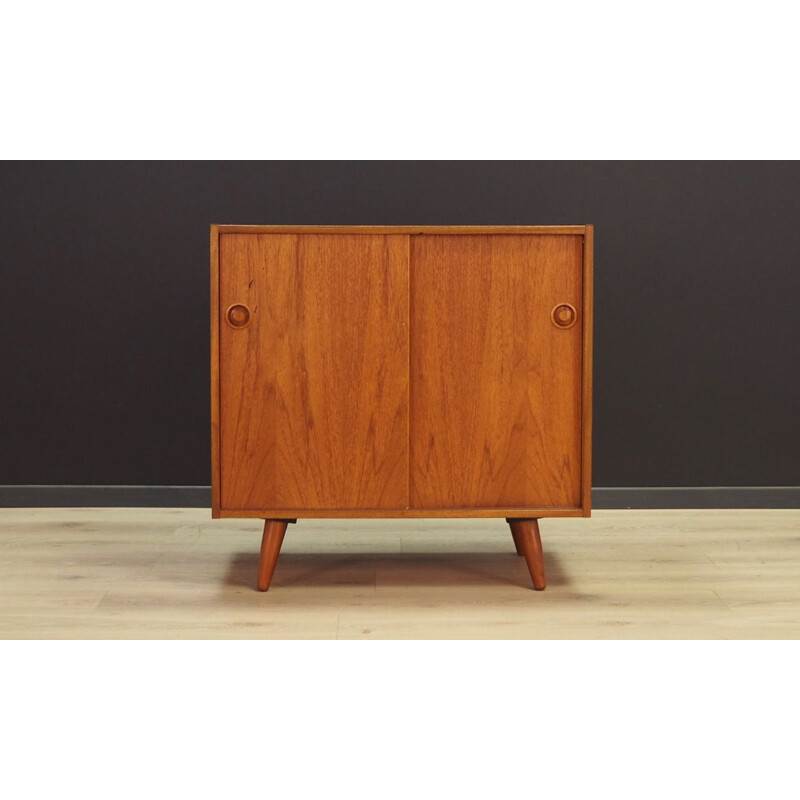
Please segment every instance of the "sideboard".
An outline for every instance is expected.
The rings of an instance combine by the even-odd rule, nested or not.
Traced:
[[[419,517],[506,518],[518,553],[525,557],[535,589],[546,588],[539,518],[588,516],[591,512],[593,226],[286,226],[214,225],[211,229],[211,349],[212,517],[248,517],[265,519],[257,586],[262,592],[269,587],[288,523],[304,518]]]

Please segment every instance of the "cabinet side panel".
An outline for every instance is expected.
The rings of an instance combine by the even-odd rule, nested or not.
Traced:
[[[420,236],[411,239],[411,295],[410,490],[412,508],[521,507],[581,507],[581,460],[582,236],[520,235]],[[557,328],[551,319],[552,309],[560,303],[570,303],[578,312],[578,323],[567,329]]]
[[[210,401],[211,415],[211,474],[212,496],[212,517],[218,519],[220,511],[220,475],[219,452],[219,274],[218,226],[211,226],[210,235],[210,360],[211,395]]]
[[[250,308],[250,323],[240,330],[221,322],[221,431],[222,505],[226,510],[271,509],[405,509],[408,503],[408,236],[374,235],[221,234],[220,309],[223,316],[230,304],[241,303]]]
[[[593,387],[593,272],[594,231],[593,225],[588,225],[584,238],[583,261],[583,300],[584,306],[583,325],[582,408],[583,417],[582,426],[582,503],[584,515],[590,517],[592,502],[592,453]]]

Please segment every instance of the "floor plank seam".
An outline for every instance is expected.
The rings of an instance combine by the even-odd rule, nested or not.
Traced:
[[[718,594],[716,590],[712,590],[713,593],[718,599],[729,611],[733,612],[736,610],[729,604]]]
[[[104,601],[107,597],[110,591],[106,591],[100,598],[95,606],[91,609],[91,613],[94,614],[100,611],[100,609]]]

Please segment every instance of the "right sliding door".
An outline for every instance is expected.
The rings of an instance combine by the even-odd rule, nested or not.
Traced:
[[[410,506],[418,509],[574,508],[581,507],[581,393],[583,236],[577,235],[505,234],[431,235],[410,236]]]

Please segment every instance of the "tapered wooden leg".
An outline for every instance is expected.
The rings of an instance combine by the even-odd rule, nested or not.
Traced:
[[[543,553],[538,523],[538,519],[507,519],[517,548],[522,549],[532,580],[535,590],[542,590],[546,588],[546,583]]]
[[[517,556],[523,556],[524,554],[522,547],[521,541],[517,532],[516,527],[511,520],[509,520],[512,536],[516,550]]]
[[[297,520],[275,520],[267,519],[265,523],[261,547],[257,586],[259,591],[267,591],[270,585],[288,524]]]

